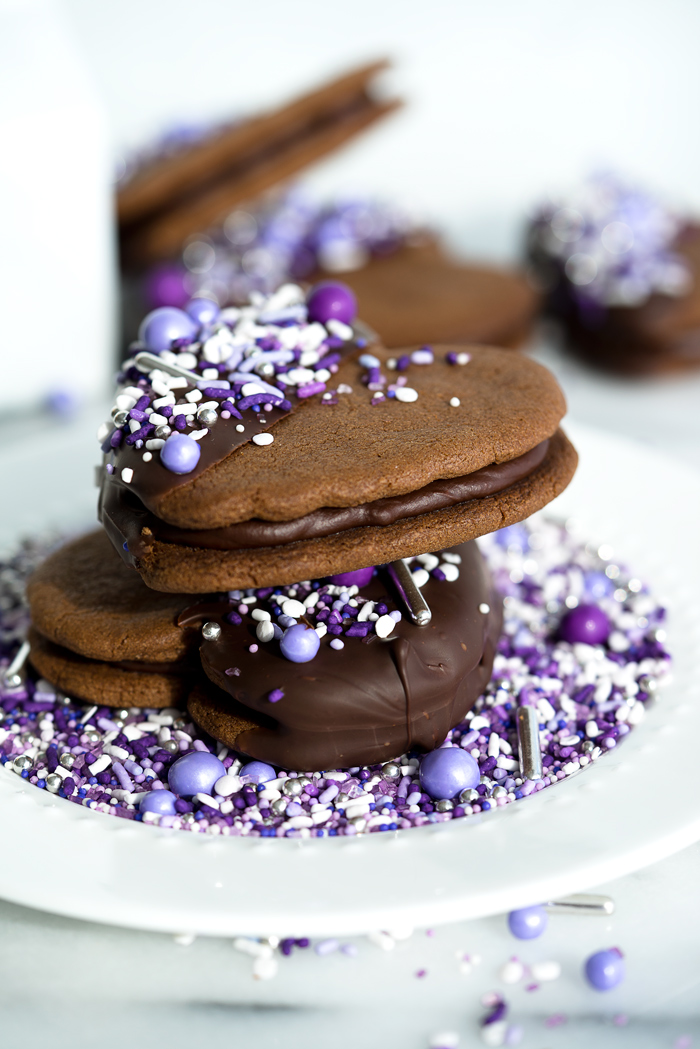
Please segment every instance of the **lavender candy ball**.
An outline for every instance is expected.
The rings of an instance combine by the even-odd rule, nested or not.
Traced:
[[[226,769],[222,762],[209,752],[199,751],[193,751],[177,759],[170,768],[168,775],[168,785],[174,793],[183,798],[190,798],[198,793],[212,794],[215,783],[226,774]]]
[[[241,767],[238,774],[241,778],[245,778],[251,782],[258,784],[268,782],[277,778],[277,774],[274,768],[268,764],[261,761],[252,761]]]
[[[313,286],[307,298],[308,320],[319,322],[323,324],[332,319],[338,320],[346,324],[351,324],[357,314],[357,302],[353,291],[346,285],[340,282],[330,281],[325,281]]]
[[[511,934],[519,939],[525,940],[537,938],[545,931],[548,923],[548,916],[543,906],[539,905],[531,906],[511,911],[508,916],[508,924]]]
[[[286,630],[280,641],[280,648],[285,658],[296,663],[303,663],[312,660],[316,655],[320,646],[320,640],[316,631],[307,627],[304,623],[299,623]]]
[[[476,788],[480,780],[480,772],[478,764],[472,756],[459,747],[440,748],[426,755],[421,762],[419,772],[421,789],[435,799],[452,799],[464,789]]]
[[[625,977],[625,966],[622,954],[617,947],[593,953],[587,960],[584,967],[585,976],[589,984],[595,989],[601,991],[608,991],[619,985]]]
[[[213,300],[206,298],[194,298],[188,302],[185,307],[185,311],[200,327],[212,324],[218,319],[220,312],[219,306]]]
[[[374,565],[369,567],[355,571],[337,574],[329,577],[329,580],[332,584],[340,586],[350,586],[355,585],[361,588],[369,583],[372,577],[374,570]]]
[[[151,790],[141,795],[139,803],[139,810],[141,813],[150,812],[160,815],[176,815],[177,811],[175,807],[175,803],[177,799],[176,795],[170,791],[165,789],[160,789],[156,790]]]
[[[149,351],[159,353],[170,348],[173,340],[178,339],[194,340],[197,334],[199,325],[186,313],[176,307],[162,306],[150,312],[143,320],[140,326],[138,336],[140,341],[144,343]]]
[[[559,631],[560,635],[563,640],[571,643],[584,642],[592,645],[606,642],[611,632],[611,625],[607,615],[599,606],[590,604],[579,604],[577,607],[566,613],[561,621]]]
[[[160,451],[161,462],[169,471],[180,475],[190,473],[198,464],[201,454],[199,443],[184,433],[175,432],[169,436]]]

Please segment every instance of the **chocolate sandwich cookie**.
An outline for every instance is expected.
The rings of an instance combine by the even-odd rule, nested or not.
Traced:
[[[32,619],[30,659],[38,673],[71,696],[114,706],[168,707],[184,701],[198,670],[196,651],[198,636],[194,628],[179,626],[176,620],[189,598],[159,593],[146,587],[140,577],[119,558],[102,529],[66,544],[42,563],[29,580],[27,593]]]
[[[553,376],[533,361],[496,348],[424,347],[396,355],[379,347],[364,352],[347,321],[353,317],[341,285],[319,286],[291,321],[290,305],[275,327],[270,298],[227,324],[220,313],[213,336],[197,343],[199,328],[182,312],[175,329],[177,352],[165,351],[146,378],[130,366],[126,381],[137,382],[118,395],[111,424],[100,432],[105,456],[99,514],[115,546],[153,588],[177,592],[198,592],[285,583],[419,554],[434,545],[450,546],[526,517],[550,501],[571,480],[576,454],[558,427],[566,405]],[[198,370],[187,379],[167,378],[183,359]],[[212,373],[229,376],[212,385],[206,360],[229,358]],[[347,308],[340,323],[326,313],[332,304]],[[298,348],[322,336],[326,335],[313,351]],[[143,336],[154,341],[149,320]]]
[[[368,582],[350,586],[325,582],[255,591],[253,603],[229,612],[227,606],[192,607],[181,620],[207,619],[201,651],[202,665],[212,685],[198,686],[189,699],[189,711],[197,724],[225,744],[248,756],[288,768],[310,771],[383,762],[410,750],[431,750],[443,741],[448,731],[465,716],[489,680],[502,618],[501,600],[495,594],[476,543],[468,543],[436,555],[423,555],[409,564],[433,618],[424,627],[413,624],[385,569],[376,570]]]
[[[512,348],[520,346],[530,336],[540,305],[540,296],[524,275],[517,272],[465,263],[455,258],[436,241],[432,240],[415,245],[408,244],[393,252],[372,258],[364,267],[343,274],[341,279],[353,289],[362,307],[363,319],[376,331],[384,345],[391,348],[434,342],[441,343],[469,342]]]
[[[590,180],[575,197],[543,208],[529,230],[528,256],[546,293],[546,311],[562,325],[567,347],[587,362],[613,373],[636,375],[674,372],[700,366],[700,227],[667,209],[659,199],[610,176]]]
[[[398,107],[399,101],[375,98],[373,80],[389,65],[385,60],[365,65],[275,110],[236,123],[199,138],[181,151],[154,157],[125,179],[116,196],[122,263],[139,268],[158,260],[178,256],[187,237],[222,221],[239,203],[254,199],[336,149]]]

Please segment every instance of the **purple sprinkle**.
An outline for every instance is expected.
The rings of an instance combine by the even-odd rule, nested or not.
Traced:
[[[283,690],[279,688],[274,688],[269,694],[268,698],[271,703],[276,703],[280,701],[284,696]]]
[[[226,676],[235,677],[239,677],[241,673],[240,669],[237,667],[228,667],[224,672]],[[239,616],[239,622],[241,621]]]
[[[326,390],[326,382],[310,382],[296,388],[297,397],[303,399],[322,393]]]
[[[144,440],[148,438],[151,433],[155,430],[155,425],[151,423],[145,423],[140,429],[133,432],[127,437],[125,443],[128,445],[133,445],[139,440]]]
[[[117,448],[121,445],[124,435],[123,431],[120,429],[118,429],[113,431],[109,439],[109,443],[111,448]]]

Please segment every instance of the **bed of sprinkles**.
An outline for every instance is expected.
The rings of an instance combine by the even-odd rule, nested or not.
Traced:
[[[615,746],[643,719],[646,707],[669,668],[664,629],[665,612],[643,584],[612,559],[612,549],[578,540],[573,523],[562,525],[540,518],[479,540],[505,602],[505,621],[490,685],[466,719],[450,732],[443,746],[465,750],[479,763],[480,783],[451,800],[434,798],[420,789],[420,755],[406,754],[386,764],[306,775],[278,770],[275,779],[259,783],[246,772],[246,762],[197,731],[182,711],[143,708],[121,709],[86,705],[59,694],[47,682],[34,679],[17,666],[28,621],[23,583],[48,550],[39,544],[27,544],[0,565],[0,759],[4,769],[53,794],[103,813],[193,832],[239,836],[318,837],[390,831],[469,816],[518,801],[579,771]],[[217,755],[227,770],[208,795],[174,801],[175,815],[140,810],[144,797],[168,787],[168,772],[175,759],[193,751]],[[537,710],[544,776],[537,780],[523,779],[518,758],[516,713],[524,704]],[[270,695],[270,702],[283,701],[283,695]]]

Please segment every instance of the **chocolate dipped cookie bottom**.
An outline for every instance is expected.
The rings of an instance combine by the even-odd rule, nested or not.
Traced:
[[[448,580],[439,569],[431,573],[420,589],[433,614],[428,626],[415,626],[404,613],[384,639],[372,630],[363,637],[354,634],[353,617],[343,614],[342,638],[325,635],[314,658],[299,664],[284,657],[276,640],[261,645],[256,642],[256,621],[248,615],[236,616],[239,622],[229,622],[225,603],[217,615],[214,605],[192,610],[191,617],[203,616],[221,625],[217,640],[204,640],[201,650],[202,665],[212,684],[194,689],[187,708],[196,723],[218,740],[242,754],[288,768],[310,771],[382,762],[411,750],[430,751],[441,744],[449,730],[465,716],[489,681],[502,621],[502,601],[493,591],[487,568],[474,541],[446,551],[453,569]],[[361,589],[357,598],[375,602],[375,608],[402,611],[383,569],[379,569],[369,584]],[[279,591],[250,607],[272,607],[286,598]],[[296,591],[300,599],[305,591],[302,583]]]

